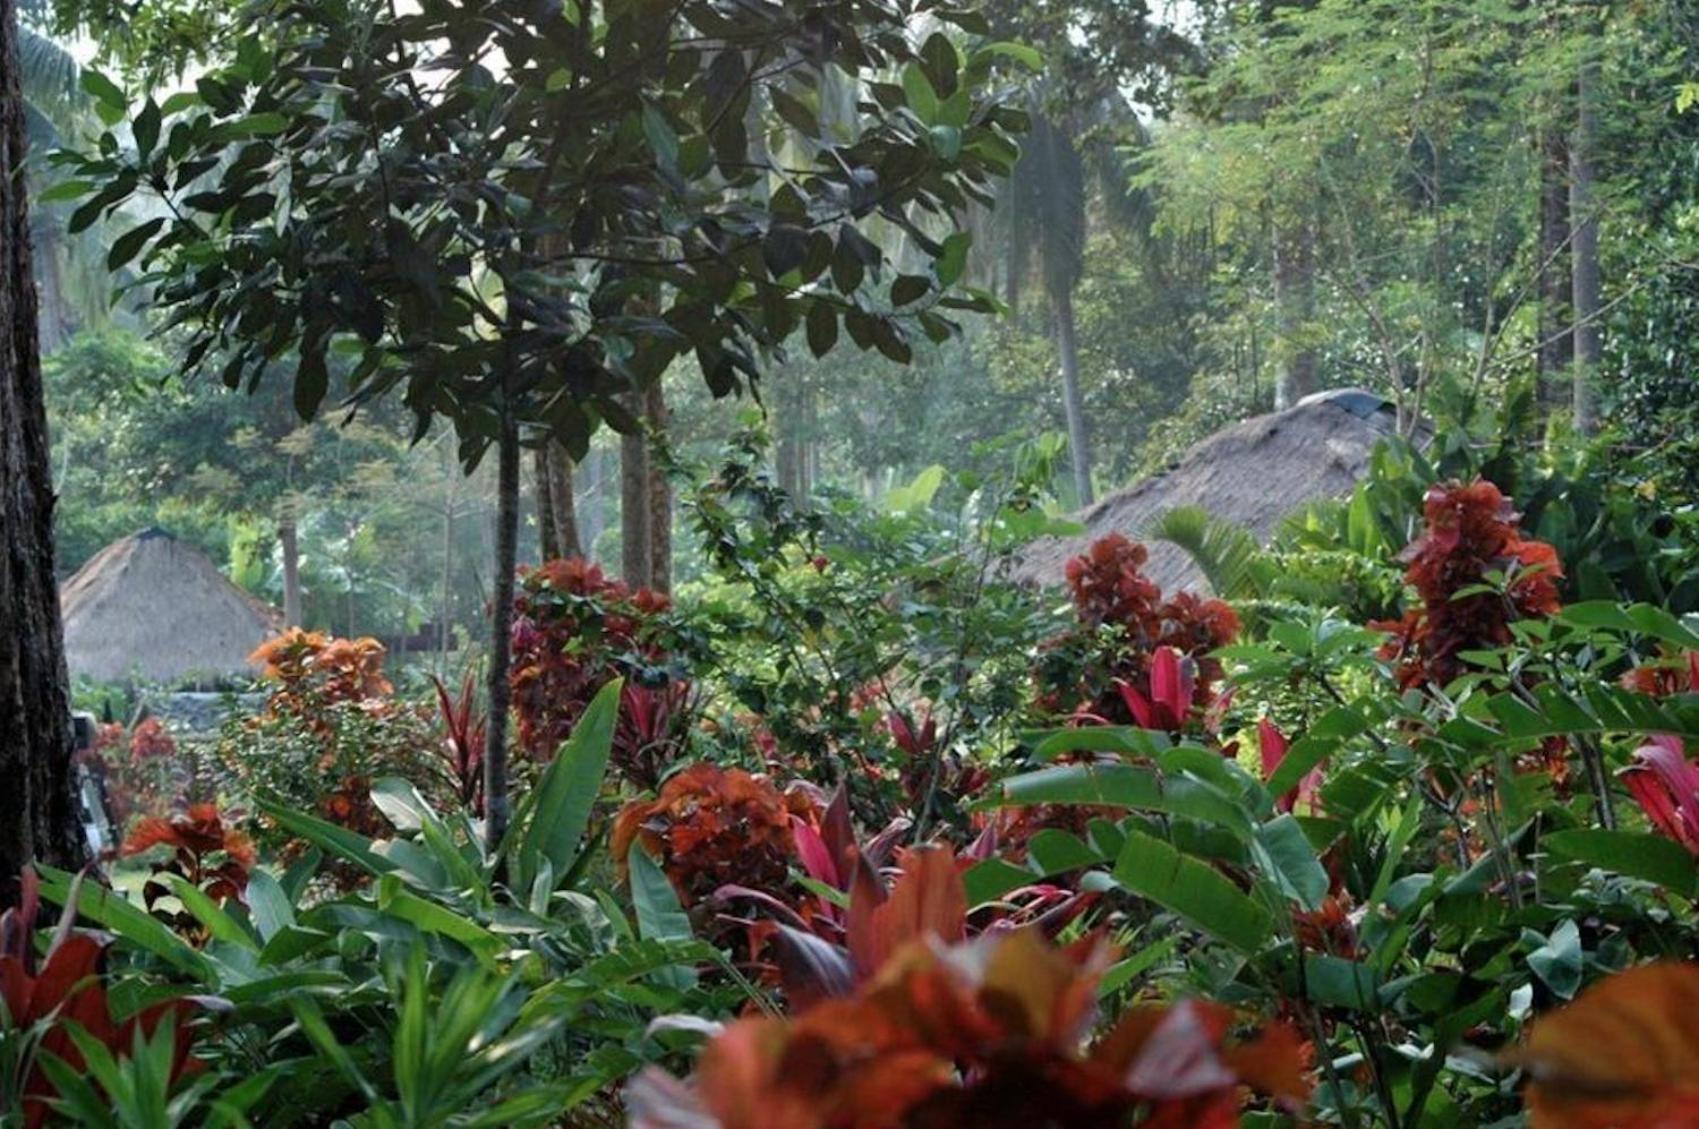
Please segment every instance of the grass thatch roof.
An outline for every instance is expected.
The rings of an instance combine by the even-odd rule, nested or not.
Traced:
[[[1023,550],[1013,574],[1022,583],[1045,585],[1062,584],[1066,562],[1097,539],[1114,531],[1144,541],[1146,528],[1166,510],[1194,505],[1247,530],[1266,544],[1282,519],[1311,501],[1346,495],[1366,472],[1373,446],[1396,429],[1392,406],[1376,394],[1353,388],[1314,394],[1286,410],[1252,418],[1222,430],[1196,444],[1170,469],[1105,497],[1071,518],[1086,529],[1080,537],[1043,537]],[[1206,587],[1205,578],[1189,556],[1175,545],[1152,541],[1147,574],[1165,589]]]
[[[250,671],[247,656],[282,625],[280,614],[232,584],[204,554],[161,530],[150,529],[112,543],[94,556],[63,585],[60,594],[70,672],[106,681],[137,677],[150,682],[172,683],[194,678],[212,678]]]

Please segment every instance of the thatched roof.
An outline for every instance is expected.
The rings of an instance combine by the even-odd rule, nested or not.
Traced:
[[[249,672],[248,654],[281,626],[281,615],[232,584],[205,555],[160,529],[150,529],[112,543],[94,556],[60,588],[67,656],[70,672],[108,681],[133,677],[164,683]]]
[[[1067,560],[1083,552],[1092,541],[1115,531],[1140,541],[1148,524],[1169,508],[1200,505],[1214,517],[1234,522],[1266,543],[1282,519],[1311,501],[1347,494],[1367,471],[1370,454],[1378,441],[1396,430],[1392,405],[1374,393],[1352,388],[1312,394],[1288,409],[1249,419],[1224,429],[1194,445],[1172,468],[1111,494],[1071,518],[1087,530],[1080,537],[1040,538],[1022,552],[1014,571],[1016,581],[1039,585],[1061,584]],[[1147,574],[1165,589],[1206,587],[1206,581],[1189,556],[1172,544],[1151,541]]]

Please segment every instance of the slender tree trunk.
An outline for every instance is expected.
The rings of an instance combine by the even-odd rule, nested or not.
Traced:
[[[1596,176],[1595,160],[1597,88],[1600,68],[1595,44],[1588,43],[1578,74],[1576,127],[1570,150],[1570,221],[1574,228],[1571,248],[1574,331],[1573,408],[1576,429],[1585,435],[1597,428],[1596,383],[1602,352],[1597,204],[1594,197]]]
[[[661,461],[651,455],[648,459],[648,499],[649,587],[661,593],[669,593],[671,588],[672,536],[672,496],[670,484]],[[652,435],[658,440],[663,439],[667,433],[668,420],[662,381],[659,376],[645,391],[645,417]]]
[[[533,475],[536,504],[536,515],[539,533],[539,548],[542,560],[546,561],[560,558],[563,554],[554,512],[553,487],[549,452],[546,444],[533,450]]]
[[[593,557],[602,533],[607,525],[607,514],[605,454],[601,447],[592,447],[587,457],[586,505],[579,531],[582,545],[586,558]]]
[[[484,772],[487,847],[493,854],[506,832],[511,813],[508,786],[508,735],[511,692],[509,677],[517,547],[520,476],[520,455],[518,429],[509,401],[502,401],[498,455],[498,477],[495,539],[496,547],[491,649],[488,677],[489,716],[487,726]]]
[[[640,431],[621,436],[621,511],[622,577],[633,588],[647,586],[650,580],[650,555],[651,536],[649,528],[650,505],[648,449],[645,436]],[[634,414],[642,416],[642,404],[640,394],[633,402]]]
[[[1273,244],[1275,302],[1284,353],[1276,378],[1274,403],[1277,410],[1289,407],[1316,389],[1316,352],[1303,343],[1314,309],[1314,235],[1312,226],[1304,219],[1287,223],[1276,223]]]
[[[16,904],[21,867],[35,859],[75,869],[85,857],[74,766],[69,687],[54,567],[51,463],[39,352],[37,300],[31,265],[28,219],[22,172],[25,156],[25,129],[17,52],[18,27],[14,0],[0,0],[0,532],[0,732],[0,905]]]
[[[551,442],[547,450],[547,462],[552,519],[559,555],[563,557],[580,557],[584,556],[576,510],[574,462],[562,444]]]
[[[279,519],[278,536],[282,560],[285,628],[303,626],[303,606],[300,573],[300,562],[298,524],[292,511]]]
[[[1080,386],[1075,318],[1071,291],[1064,288],[1056,291],[1052,296],[1056,338],[1062,374],[1064,407],[1069,437],[1073,475],[1078,504],[1086,507],[1094,502],[1091,478],[1091,461]]]
[[[1537,287],[1539,304],[1537,324],[1536,361],[1537,394],[1543,409],[1548,411],[1563,400],[1563,385],[1569,381],[1574,344],[1570,328],[1570,231],[1567,147],[1561,130],[1551,127],[1542,130],[1539,138],[1541,167],[1537,255]]]
[[[455,491],[454,485],[456,469],[451,460],[443,512],[443,530],[438,637],[441,672],[447,674],[452,612],[452,573]]]

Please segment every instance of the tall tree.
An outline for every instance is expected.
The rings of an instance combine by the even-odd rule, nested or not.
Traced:
[[[0,859],[0,905],[15,902],[19,869],[35,858],[63,866],[79,864],[84,853],[75,786],[69,688],[54,566],[53,531],[54,496],[38,340],[36,288],[31,266],[29,217],[23,175],[27,152],[25,111],[18,66],[19,28],[14,0],[0,0],[0,530],[5,530],[0,551],[0,683]]]
[[[501,490],[488,695],[492,712],[486,755],[487,839],[500,842],[507,789],[504,756],[520,434],[547,430],[580,459],[601,422],[640,431],[641,392],[678,357],[690,353],[716,396],[742,389],[803,322],[844,324],[857,345],[908,361],[908,322],[947,336],[956,328],[935,307],[985,309],[989,304],[956,291],[967,247],[926,229],[990,195],[1013,161],[1020,115],[993,91],[1008,46],[962,51],[941,31],[916,44],[908,32],[922,18],[973,22],[972,15],[933,0],[893,9],[799,0],[756,6],[693,0],[663,6],[620,0],[499,7],[445,0],[400,13],[380,0],[269,0],[275,45],[242,38],[235,60],[197,78],[197,98],[127,104],[116,86],[104,95],[128,121],[133,147],[110,134],[74,167],[93,192],[77,214],[91,222],[146,185],[164,190],[174,207],[114,241],[112,266],[139,260],[157,303],[186,328],[190,367],[226,343],[225,381],[255,379],[272,357],[299,356],[292,392],[300,414],[314,415],[328,396],[332,349],[359,355],[347,392],[356,405],[398,389],[424,435],[439,416],[454,426],[467,467],[497,448]],[[758,89],[798,128],[818,134],[820,75],[834,67],[858,81],[899,72],[903,82],[872,87],[876,107],[801,167],[754,163],[742,113]],[[931,258],[929,273],[887,280],[879,250],[859,228],[874,215],[908,233]],[[771,194],[751,191],[765,177],[783,178]]]
[[[1583,41],[1581,62],[1577,73],[1575,127],[1570,146],[1570,222],[1572,226],[1573,387],[1572,398],[1575,427],[1585,435],[1597,427],[1597,383],[1602,350],[1598,202],[1596,198],[1596,156],[1600,67],[1595,32],[1590,28]]]

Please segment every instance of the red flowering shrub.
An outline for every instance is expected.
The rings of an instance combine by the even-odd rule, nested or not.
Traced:
[[[158,717],[146,717],[127,733],[122,725],[110,722],[97,727],[92,747],[81,755],[101,777],[109,813],[119,833],[136,816],[166,817],[182,797],[189,776],[177,755],[179,747],[173,735]]]
[[[1679,737],[1659,733],[1635,751],[1633,764],[1622,773],[1622,781],[1657,831],[1681,844],[1699,859],[1699,766],[1690,761]]]
[[[794,854],[791,816],[809,805],[803,797],[782,795],[769,781],[742,771],[704,763],[694,765],[668,779],[654,800],[628,803],[615,818],[611,841],[613,856],[623,865],[633,844],[639,842],[654,856],[671,879],[686,906],[706,898],[723,885],[739,884],[770,891],[784,886]]]
[[[1046,644],[1048,660],[1041,666],[1039,705],[1050,712],[1069,713],[1106,723],[1178,729],[1212,705],[1223,670],[1210,653],[1233,640],[1241,628],[1236,612],[1223,601],[1183,591],[1168,597],[1141,571],[1148,559],[1147,548],[1116,533],[1095,541],[1086,553],[1067,562],[1066,579],[1082,627]],[[1167,650],[1178,660],[1172,669],[1158,664],[1158,656]],[[1175,703],[1172,690],[1183,681],[1189,700]],[[1163,703],[1167,710],[1142,710],[1140,705]]]
[[[1422,602],[1399,619],[1370,625],[1393,636],[1381,647],[1381,657],[1397,664],[1399,683],[1406,688],[1428,683],[1444,685],[1467,670],[1463,652],[1501,646],[1513,641],[1509,625],[1519,619],[1554,615],[1560,608],[1558,584],[1564,573],[1552,545],[1523,538],[1513,506],[1492,483],[1478,479],[1468,484],[1436,485],[1429,490],[1424,505],[1426,532],[1403,551],[1399,559],[1407,565],[1405,579]],[[1501,585],[1490,582],[1493,572],[1504,577]]]
[[[139,821],[119,850],[123,857],[132,857],[159,847],[169,848],[169,855],[152,865],[152,875],[143,887],[143,900],[153,915],[199,944],[208,938],[198,919],[184,910],[172,911],[160,905],[165,900],[177,897],[164,877],[173,874],[201,890],[216,902],[244,900],[250,871],[256,860],[255,846],[246,834],[224,820],[215,804],[193,805],[186,813],[168,818],[149,818]]]
[[[689,683],[674,678],[657,687],[641,676],[670,661],[668,597],[645,589],[632,590],[582,558],[553,560],[521,573],[515,605],[511,683],[521,745],[528,756],[540,762],[551,759],[600,689],[618,676],[627,678],[612,756],[613,762],[631,781],[653,788],[677,754],[688,719]]]
[[[177,742],[157,717],[148,717],[139,722],[131,732],[129,745],[131,759],[135,761],[173,756],[177,751]]]
[[[191,1004],[184,999],[154,1003],[121,1022],[114,1020],[100,969],[108,939],[69,928],[76,914],[69,906],[44,959],[38,963],[35,951],[36,919],[40,908],[38,882],[33,871],[22,872],[20,905],[0,915],[0,1031],[23,1034],[17,1044],[25,1049],[21,1072],[23,1125],[35,1129],[48,1123],[51,1100],[59,1096],[41,1063],[42,1055],[54,1055],[74,1071],[83,1072],[87,1065],[68,1028],[74,1022],[119,1059],[130,1055],[138,1032],[150,1037],[168,1017],[176,1023],[171,1078],[173,1083],[200,1065],[189,1055],[194,1033],[186,1022]]]
[[[1141,1125],[1219,1129],[1237,1124],[1244,1086],[1293,1105],[1307,1095],[1301,1042],[1286,1026],[1271,1026],[1248,1042],[1229,1039],[1236,1016],[1220,1005],[1187,1001],[1170,1007],[1129,1009],[1109,1033],[1082,1051],[1095,1019],[1097,981],[1113,959],[1113,948],[1094,936],[1064,948],[1050,945],[1033,929],[988,934],[965,944],[913,941],[886,955],[873,978],[850,996],[822,1001],[793,1019],[749,1018],[734,1023],[703,1052],[693,1086],[651,1067],[629,1092],[632,1123],[640,1129],[689,1124],[704,1129],[849,1129],[866,1126],[1093,1127],[1126,1123],[1137,1115]]]

